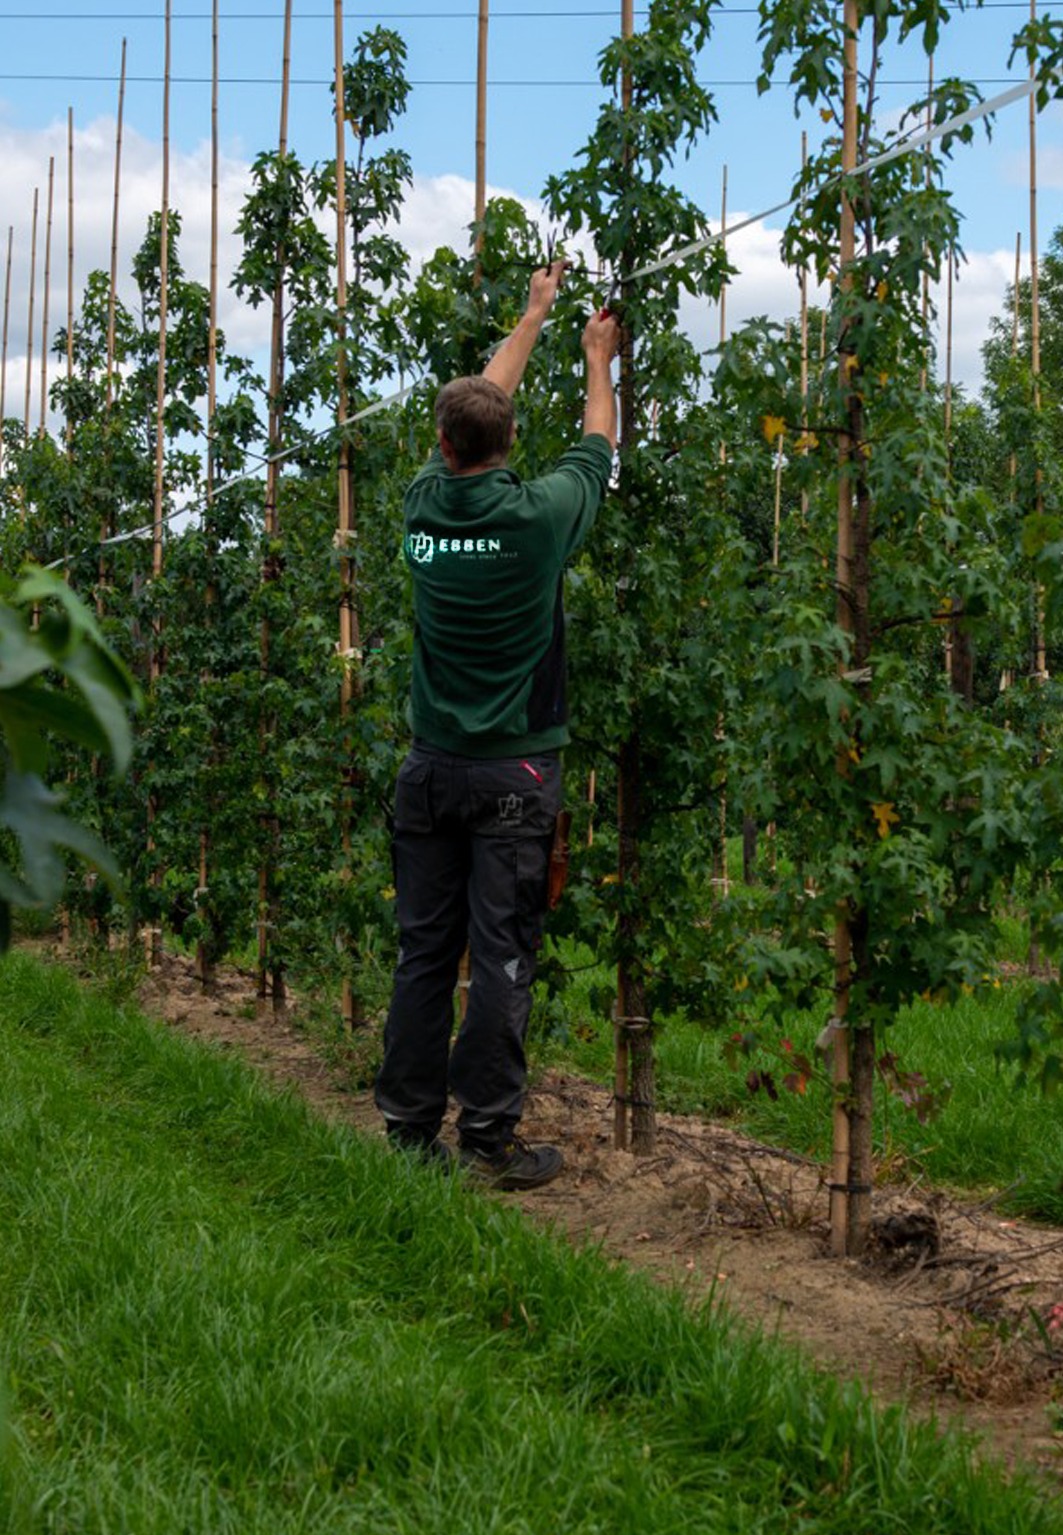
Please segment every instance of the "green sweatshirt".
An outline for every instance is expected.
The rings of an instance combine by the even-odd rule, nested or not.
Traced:
[[[408,489],[404,502],[405,554],[414,579],[415,641],[410,719],[415,736],[443,750],[470,757],[495,758],[555,749],[568,742],[562,592],[562,568],[586,538],[608,485],[613,457],[608,441],[596,433],[562,456],[553,472],[525,483],[507,467],[465,477],[449,473],[437,448]]]

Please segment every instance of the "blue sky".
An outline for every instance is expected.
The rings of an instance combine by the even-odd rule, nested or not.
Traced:
[[[17,356],[31,189],[46,182],[48,154],[57,156],[57,222],[65,202],[65,114],[72,104],[79,132],[79,272],[107,261],[100,244],[110,218],[107,176],[117,86],[84,78],[17,80],[10,76],[117,76],[122,35],[129,39],[129,184],[122,253],[131,252],[142,230],[161,134],[162,0],[42,0],[36,13],[15,10],[19,0],[0,0],[0,227],[17,226],[11,356]],[[534,200],[547,176],[570,163],[592,125],[601,93],[595,81],[597,54],[618,24],[619,3],[511,0],[491,5],[488,173],[490,184]],[[394,0],[386,8],[347,7],[348,48],[362,29],[381,21],[401,31],[409,47],[410,106],[396,139],[411,153],[419,185],[408,232],[411,249],[420,254],[438,237],[460,239],[473,167],[476,0]],[[751,83],[758,68],[757,16],[736,3],[723,5],[698,71],[713,87],[720,123],[677,178],[717,219],[722,165],[729,166],[729,205],[735,217],[780,200],[798,161],[802,125],[814,143],[826,130],[817,116],[798,122],[785,85],[758,99]],[[999,119],[992,141],[959,151],[951,179],[962,212],[971,265],[961,275],[957,300],[957,372],[974,382],[984,318],[999,305],[1018,229],[1027,243],[1026,108],[1019,104]],[[174,194],[188,228],[187,263],[193,270],[203,246],[205,144],[209,134],[209,85],[182,82],[210,73],[210,0],[180,0],[175,4],[172,139],[175,155]],[[1023,4],[998,4],[954,16],[938,51],[935,71],[979,78],[988,97],[1004,87],[1011,34],[1026,18]],[[274,81],[280,76],[281,0],[222,0],[222,77]],[[226,84],[221,95],[221,129],[226,157],[229,214],[239,200],[242,170],[257,151],[276,145],[278,92],[273,84]],[[746,313],[793,311],[792,281],[772,266],[772,231],[765,228],[735,250],[744,272],[728,305],[735,322]],[[295,82],[325,81],[333,66],[330,0],[296,0],[292,66]],[[325,84],[298,83],[292,88],[291,145],[306,161],[332,154],[330,99]],[[1063,216],[1063,108],[1054,105],[1039,121],[1042,247]],[[927,60],[912,44],[886,58],[880,109],[895,116],[919,94]]]

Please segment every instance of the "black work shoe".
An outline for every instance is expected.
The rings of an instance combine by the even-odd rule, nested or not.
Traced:
[[[503,1190],[520,1190],[538,1187],[554,1179],[563,1169],[563,1156],[558,1148],[548,1145],[533,1147],[514,1134],[496,1148],[486,1149],[465,1144],[460,1147],[460,1163],[497,1188]]]

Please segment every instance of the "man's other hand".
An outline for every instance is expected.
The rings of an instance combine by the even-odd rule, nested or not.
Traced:
[[[609,364],[616,355],[620,348],[622,336],[621,328],[616,316],[606,310],[592,315],[585,327],[582,338],[582,345],[589,361],[601,357]]]
[[[529,314],[545,317],[552,308],[565,272],[570,264],[564,260],[553,261],[547,268],[536,269],[531,281],[527,310]]]

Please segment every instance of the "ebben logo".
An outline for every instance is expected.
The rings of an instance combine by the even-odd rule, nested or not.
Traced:
[[[435,545],[432,535],[424,533],[410,533],[407,538],[407,550],[410,557],[416,563],[425,565],[431,563],[434,557]]]

